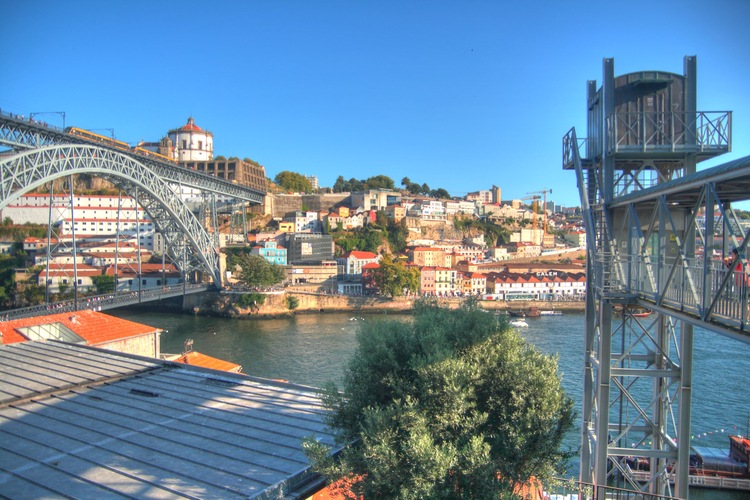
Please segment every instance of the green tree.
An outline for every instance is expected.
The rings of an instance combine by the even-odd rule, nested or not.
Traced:
[[[297,297],[290,295],[287,294],[285,298],[286,305],[288,309],[292,311],[298,308],[299,306],[299,300]]]
[[[434,190],[430,191],[430,196],[431,196],[438,199],[449,199],[451,198],[449,192],[443,188],[439,188]]]
[[[408,229],[405,218],[397,223],[392,219],[388,219],[387,230],[387,237],[391,252],[395,255],[403,253],[407,247]]]
[[[332,188],[333,192],[336,193],[341,192],[345,192],[346,190],[346,182],[343,176],[338,176]]]
[[[395,189],[395,185],[394,181],[390,177],[383,175],[377,175],[369,178],[364,181],[363,182],[367,189],[387,189],[391,190]]]
[[[104,275],[92,276],[91,279],[96,288],[96,293],[101,294],[110,293],[114,291],[115,287],[115,280],[114,276],[108,275]]]
[[[405,188],[408,188],[411,183],[411,181],[409,177],[403,177],[401,181],[401,185]]]
[[[274,180],[279,186],[288,191],[309,193],[313,190],[309,180],[301,174],[289,171],[283,171],[276,175]]]
[[[238,279],[250,287],[268,287],[282,282],[285,277],[285,272],[283,267],[275,264],[272,264],[262,257],[255,255],[240,254],[237,258],[237,264],[242,268]]]
[[[402,261],[397,261],[395,263],[390,255],[385,255],[379,262],[379,268],[373,271],[373,278],[378,288],[383,295],[391,297],[402,296],[405,290],[415,293],[419,290],[419,284],[420,274],[418,269],[414,267],[407,268]]]
[[[315,468],[331,480],[356,477],[353,492],[368,498],[497,498],[510,496],[513,486],[535,477],[545,480],[573,455],[561,449],[563,436],[572,428],[574,415],[572,400],[562,391],[556,358],[541,354],[512,328],[483,311],[471,300],[457,310],[442,308],[433,301],[419,301],[411,321],[385,320],[363,323],[357,338],[359,344],[345,372],[343,393],[330,384],[323,401],[331,411],[330,424],[340,430],[341,443],[349,443],[334,462],[325,446],[310,438],[303,445]]]

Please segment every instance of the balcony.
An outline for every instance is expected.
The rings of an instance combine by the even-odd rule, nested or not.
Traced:
[[[606,121],[607,153],[622,158],[652,158],[657,157],[672,158],[676,155],[695,154],[699,159],[705,159],[731,151],[731,111],[699,112],[692,114],[682,112],[626,113],[615,113],[609,116]]]

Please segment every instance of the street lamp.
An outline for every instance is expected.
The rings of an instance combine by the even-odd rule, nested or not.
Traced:
[[[45,111],[43,112],[33,112],[29,114],[30,119],[33,119],[34,116],[45,114],[57,114],[62,116],[62,120],[63,124],[62,128],[63,130],[65,129],[65,125],[66,113],[63,111]]]

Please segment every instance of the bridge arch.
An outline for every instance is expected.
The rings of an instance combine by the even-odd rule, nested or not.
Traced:
[[[131,196],[138,187],[139,203],[152,219],[157,229],[165,238],[167,251],[174,262],[182,262],[186,272],[201,268],[211,275],[215,285],[220,287],[219,252],[212,240],[173,187],[137,159],[114,150],[93,145],[71,144],[46,146],[16,153],[0,159],[0,210],[24,194],[53,180],[75,174],[94,174],[111,182]]]

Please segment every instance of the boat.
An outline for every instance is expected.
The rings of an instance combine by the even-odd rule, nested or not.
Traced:
[[[642,318],[650,316],[653,312],[654,311],[643,309],[645,310],[637,310],[631,313],[630,316],[638,318]]]
[[[539,308],[535,307],[529,307],[526,312],[526,316],[529,317],[537,317],[541,316],[541,311]]]
[[[517,317],[524,318],[526,315],[524,311],[520,310],[514,310],[508,309],[507,314],[511,317]]]
[[[623,317],[628,316],[638,318],[644,318],[650,316],[654,312],[651,310],[646,308],[640,307],[628,307],[626,306],[621,309],[620,313]]]
[[[718,448],[698,446],[691,446],[689,473],[689,485],[708,489],[750,491],[750,439],[742,436],[729,435],[730,445],[728,450]],[[648,460],[641,457],[633,457],[626,460],[634,478],[640,482],[646,482],[650,480],[649,464]],[[669,468],[667,478],[674,483],[674,475]]]
[[[554,310],[543,310],[539,313],[543,316],[559,316],[563,315],[562,311],[556,310],[552,309]]]
[[[516,319],[510,322],[510,326],[511,325],[515,327],[527,327],[529,326],[527,322],[524,319],[520,318],[521,319]]]

